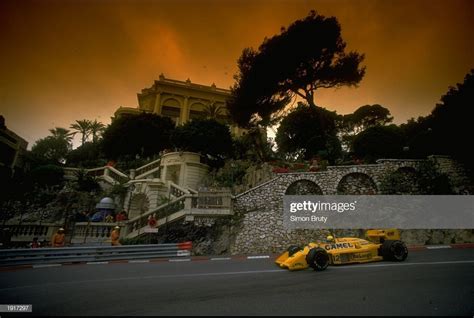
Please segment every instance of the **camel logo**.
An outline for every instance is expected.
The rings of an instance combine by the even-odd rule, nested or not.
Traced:
[[[354,245],[351,243],[337,243],[333,244],[329,244],[325,245],[325,249],[327,250],[338,249],[350,248],[354,248]]]

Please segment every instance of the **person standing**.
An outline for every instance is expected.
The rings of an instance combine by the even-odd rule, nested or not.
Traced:
[[[65,243],[65,239],[64,228],[61,227],[57,232],[57,233],[53,235],[51,242],[51,246],[54,247],[64,247]]]
[[[126,221],[127,220],[127,216],[125,212],[126,211],[121,211],[121,213],[120,211],[118,215],[117,213],[116,220],[118,222]]]
[[[117,225],[111,233],[111,245],[114,246],[119,246],[121,245],[119,241],[120,237],[120,227],[118,226]]]

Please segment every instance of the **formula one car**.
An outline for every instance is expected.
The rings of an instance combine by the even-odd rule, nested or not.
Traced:
[[[384,260],[402,262],[408,257],[408,251],[406,245],[400,239],[399,231],[395,229],[387,229],[385,230],[367,230],[365,234],[367,240],[353,237],[335,238],[331,235],[327,237],[327,241],[310,243],[303,248],[296,246],[290,246],[286,252],[285,252],[276,259],[276,264],[291,271],[296,270],[301,270],[310,267],[318,271],[325,270],[330,265],[336,265],[356,263],[364,263]]]

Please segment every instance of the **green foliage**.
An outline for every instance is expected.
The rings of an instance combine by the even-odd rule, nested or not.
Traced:
[[[91,121],[86,119],[82,120],[78,120],[69,127],[76,131],[74,133],[80,133],[81,135],[81,145],[85,144],[90,133],[90,129]]]
[[[340,155],[340,144],[336,134],[336,125],[335,121],[337,117],[336,113],[328,111],[320,107],[309,107],[303,104],[299,104],[299,106],[286,117],[282,121],[276,135],[276,140],[279,152],[290,158],[309,160],[317,155],[332,162]]]
[[[266,38],[257,50],[250,48],[245,48],[238,62],[239,73],[235,76],[237,82],[232,88],[232,97],[228,105],[231,115],[235,122],[244,127],[248,125],[254,115],[259,114],[261,124],[265,126],[271,122],[271,115],[285,107],[289,100],[297,96],[304,98],[310,106],[314,106],[314,94],[317,89],[358,85],[365,73],[365,68],[360,66],[364,56],[354,51],[345,52],[346,45],[341,36],[341,28],[336,18],[332,17],[327,18],[312,11],[306,18],[294,22],[287,28],[282,28],[281,33],[270,38]]]
[[[107,196],[112,197],[114,196],[125,197],[126,194],[128,190],[127,187],[122,184],[115,184],[108,190],[107,195]]]
[[[353,113],[337,117],[337,124],[339,132],[344,148],[348,150],[352,149],[354,139],[357,134],[371,127],[378,126],[384,126],[391,122],[394,118],[390,116],[390,110],[380,105],[377,104],[373,105],[365,105],[360,107]]]
[[[353,143],[354,153],[358,156],[364,158],[370,162],[380,158],[399,158],[402,156],[404,144],[404,138],[402,130],[397,125],[391,125],[389,126],[377,126],[371,127],[363,131],[356,136]]]
[[[92,137],[92,142],[95,143],[98,141],[100,136],[102,135],[106,128],[104,124],[95,120],[91,122],[89,128],[90,134]]]
[[[31,179],[32,183],[37,185],[41,187],[46,186],[48,187],[62,185],[64,182],[64,171],[61,166],[53,165],[44,165],[35,168],[31,170],[29,176]]]
[[[182,151],[187,151],[196,152],[206,156],[210,161],[210,165],[220,165],[224,159],[230,157],[232,153],[232,140],[229,128],[225,125],[220,123],[213,119],[202,119],[188,122],[183,125],[176,128],[171,137],[172,144],[178,149]]]
[[[266,131],[262,128],[250,128],[245,135],[233,139],[233,158],[236,159],[249,160],[257,162],[264,162],[269,160],[275,155],[272,149],[273,144],[270,140],[266,138]]]
[[[398,195],[403,194],[434,195],[446,195],[454,193],[448,177],[438,171],[432,162],[428,161],[426,162],[420,163],[413,175],[409,175],[396,171],[387,175],[382,179],[380,189],[382,194]]]
[[[45,163],[58,164],[62,164],[65,162],[67,155],[71,148],[71,144],[65,139],[58,137],[48,136],[44,138],[37,141],[32,147],[31,154],[35,160]]]
[[[73,185],[74,189],[78,191],[89,192],[95,192],[97,193],[101,191],[100,185],[99,184],[96,178],[87,173],[85,170],[81,169],[82,170],[78,170],[75,174],[76,179],[74,180]]]
[[[223,167],[218,170],[215,179],[217,181],[217,185],[221,187],[231,187],[242,184],[243,178],[245,175],[247,170],[250,166],[251,163],[249,161],[237,160],[228,160]]]
[[[85,119],[81,120],[78,120],[69,127],[75,130],[74,134],[79,133],[81,134],[81,145],[84,145],[91,136],[92,138],[92,142],[95,143],[99,140],[98,139],[105,129],[105,125],[97,120],[92,121],[90,120]]]
[[[119,242],[123,245],[137,245],[152,244],[156,244],[158,243],[157,239],[157,235],[154,235],[154,233],[147,233],[149,234],[145,234],[132,238],[121,238]]]
[[[474,117],[474,70],[472,70],[466,76],[463,83],[457,84],[456,87],[450,87],[448,92],[441,97],[441,101],[432,112],[432,128],[433,132],[438,139],[438,147],[442,149],[445,153],[464,159],[472,158],[471,153],[466,145],[466,137],[472,136],[472,121]]]
[[[101,151],[101,147],[100,143],[87,142],[82,145],[68,153],[66,161],[67,165],[71,167],[76,167],[93,168],[103,166],[106,164],[106,160],[104,159]]]
[[[359,131],[364,130],[370,127],[378,126],[382,126],[389,123],[394,119],[390,115],[390,111],[386,108],[378,104],[372,105],[365,105],[360,107],[346,118],[354,127],[359,129]]]
[[[103,135],[102,145],[104,153],[108,159],[114,159],[114,160],[128,156],[131,157],[145,157],[154,155],[165,149],[170,147],[170,135],[174,128],[174,124],[171,119],[153,114],[145,113],[137,115],[132,115],[114,120],[106,129]]]
[[[453,194],[454,192],[451,184],[449,179],[447,175],[442,173],[437,170],[433,162],[428,161],[420,164],[417,170],[418,170],[419,178],[418,182],[421,194],[432,194],[436,195],[447,194]]]
[[[469,144],[469,139],[472,135],[472,121],[474,117],[474,76],[474,70],[471,70],[465,77],[463,83],[459,83],[454,87],[450,87],[447,93],[441,97],[441,101],[433,110],[430,115],[424,117],[420,117],[416,120],[412,119],[402,126],[407,137],[407,143],[409,147],[409,154],[413,157],[424,157],[431,154],[436,154],[449,155],[463,163],[470,174],[471,180],[474,180],[474,162]]]

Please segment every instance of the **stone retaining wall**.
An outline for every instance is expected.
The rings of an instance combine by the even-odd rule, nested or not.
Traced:
[[[402,160],[386,159],[372,165],[340,166],[328,167],[327,171],[300,173],[284,173],[237,196],[234,201],[234,212],[236,216],[241,218],[240,224],[234,229],[231,250],[232,254],[271,253],[277,253],[292,245],[304,245],[311,241],[325,238],[329,232],[322,230],[286,230],[283,226],[283,196],[299,182],[313,185],[313,190],[317,187],[321,190],[312,193],[333,194],[379,194],[380,183],[385,175],[400,169],[415,169],[423,160]],[[411,244],[440,244],[474,242],[474,234],[471,229],[465,230],[408,230],[402,231],[402,239]],[[433,157],[429,159],[434,161],[440,171],[447,174],[457,193],[465,193],[471,189],[467,184],[461,167],[452,160],[446,157]],[[363,235],[363,230],[337,230],[336,235]]]

